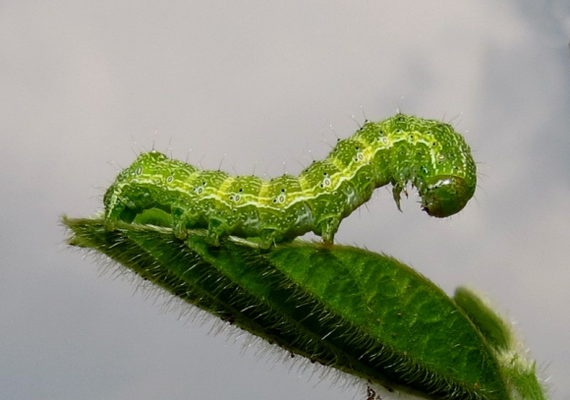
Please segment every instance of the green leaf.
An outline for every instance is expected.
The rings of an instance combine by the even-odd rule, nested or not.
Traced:
[[[62,219],[73,233],[69,244],[100,252],[176,296],[290,352],[384,386],[432,399],[546,399],[536,376],[534,365],[526,360],[519,349],[514,349],[509,326],[472,292],[459,289],[454,301],[430,281],[409,267],[390,257],[351,247],[297,241],[263,250],[253,243],[241,239],[229,238],[216,247],[209,244],[204,230],[190,231],[186,241],[176,239],[168,228],[170,221],[166,213],[150,212],[137,217],[136,223],[117,222],[114,231],[106,231],[103,219]]]

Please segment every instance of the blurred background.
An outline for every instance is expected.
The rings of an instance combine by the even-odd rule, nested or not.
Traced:
[[[401,1],[101,1],[4,1],[0,5],[0,321],[0,399],[166,399],[314,399],[345,400],[366,398],[363,386],[344,385],[338,373],[326,374],[298,362],[284,363],[280,352],[236,332],[219,331],[215,320],[177,306],[156,291],[137,290],[137,280],[117,273],[102,273],[104,263],[65,246],[66,231],[58,224],[61,214],[82,218],[101,210],[104,190],[139,153],[153,148],[205,168],[269,177],[288,172],[297,175],[311,160],[324,158],[338,138],[349,137],[365,119],[379,120],[401,112],[452,122],[472,147],[480,171],[477,195],[460,214],[440,221],[422,213],[414,191],[398,211],[387,188],[377,190],[373,199],[343,222],[336,241],[387,253],[413,266],[451,294],[456,286],[467,284],[484,292],[515,325],[551,387],[551,399],[570,400],[570,290],[570,4],[565,0]]]

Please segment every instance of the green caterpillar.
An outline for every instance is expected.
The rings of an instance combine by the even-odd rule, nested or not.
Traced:
[[[189,228],[207,228],[209,241],[217,246],[223,236],[232,235],[247,238],[258,238],[262,247],[267,248],[276,243],[291,240],[310,231],[322,237],[324,243],[332,243],[341,221],[369,199],[376,188],[389,184],[393,184],[393,198],[400,209],[400,196],[408,184],[416,187],[422,199],[422,208],[431,216],[446,217],[459,212],[473,195],[476,187],[476,166],[469,147],[461,136],[448,123],[399,114],[379,122],[366,122],[352,137],[339,141],[325,160],[314,162],[298,176],[284,175],[267,181],[255,176],[231,176],[225,172],[201,170],[191,165],[172,159],[156,151],[141,154],[131,166],[121,172],[104,196],[106,229],[114,230],[116,220],[130,222],[145,209],[160,208],[171,215],[173,234],[180,239],[185,239]]]

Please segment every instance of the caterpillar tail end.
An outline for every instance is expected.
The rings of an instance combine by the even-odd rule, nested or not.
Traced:
[[[105,211],[104,218],[104,225],[105,229],[109,232],[115,231],[117,228],[117,223],[120,221],[128,223],[132,223],[137,215],[137,210],[126,207],[123,203],[117,203],[113,208],[108,207]]]
[[[122,210],[118,210],[116,207],[115,209],[107,211],[105,214],[104,223],[104,227],[106,231],[111,232],[115,231],[117,228],[117,223]]]

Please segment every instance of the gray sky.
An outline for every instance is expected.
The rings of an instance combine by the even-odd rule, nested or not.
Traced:
[[[387,189],[379,189],[371,202],[344,221],[336,240],[392,255],[418,269],[450,294],[457,285],[469,284],[485,292],[507,316],[517,322],[517,328],[552,385],[552,400],[570,400],[570,312],[570,265],[568,256],[570,241],[570,9],[568,1],[318,1],[170,1],[5,1],[0,3],[0,249],[2,256],[0,287],[0,391],[5,399],[163,400],[194,399],[363,399],[362,387],[346,387],[335,373],[324,379],[301,364],[282,364],[280,352],[232,333],[211,334],[213,319],[196,320],[157,293],[137,290],[136,279],[101,273],[100,263],[66,247],[58,218],[64,213],[77,218],[100,210],[103,193],[121,167],[127,166],[139,152],[153,147],[180,159],[241,174],[278,175],[286,171],[296,174],[313,159],[325,157],[336,137],[349,137],[364,118],[380,120],[397,111],[451,121],[470,143],[479,166],[479,187],[475,198],[460,215],[437,221],[420,211],[415,194],[403,203],[403,213],[398,212]]]

